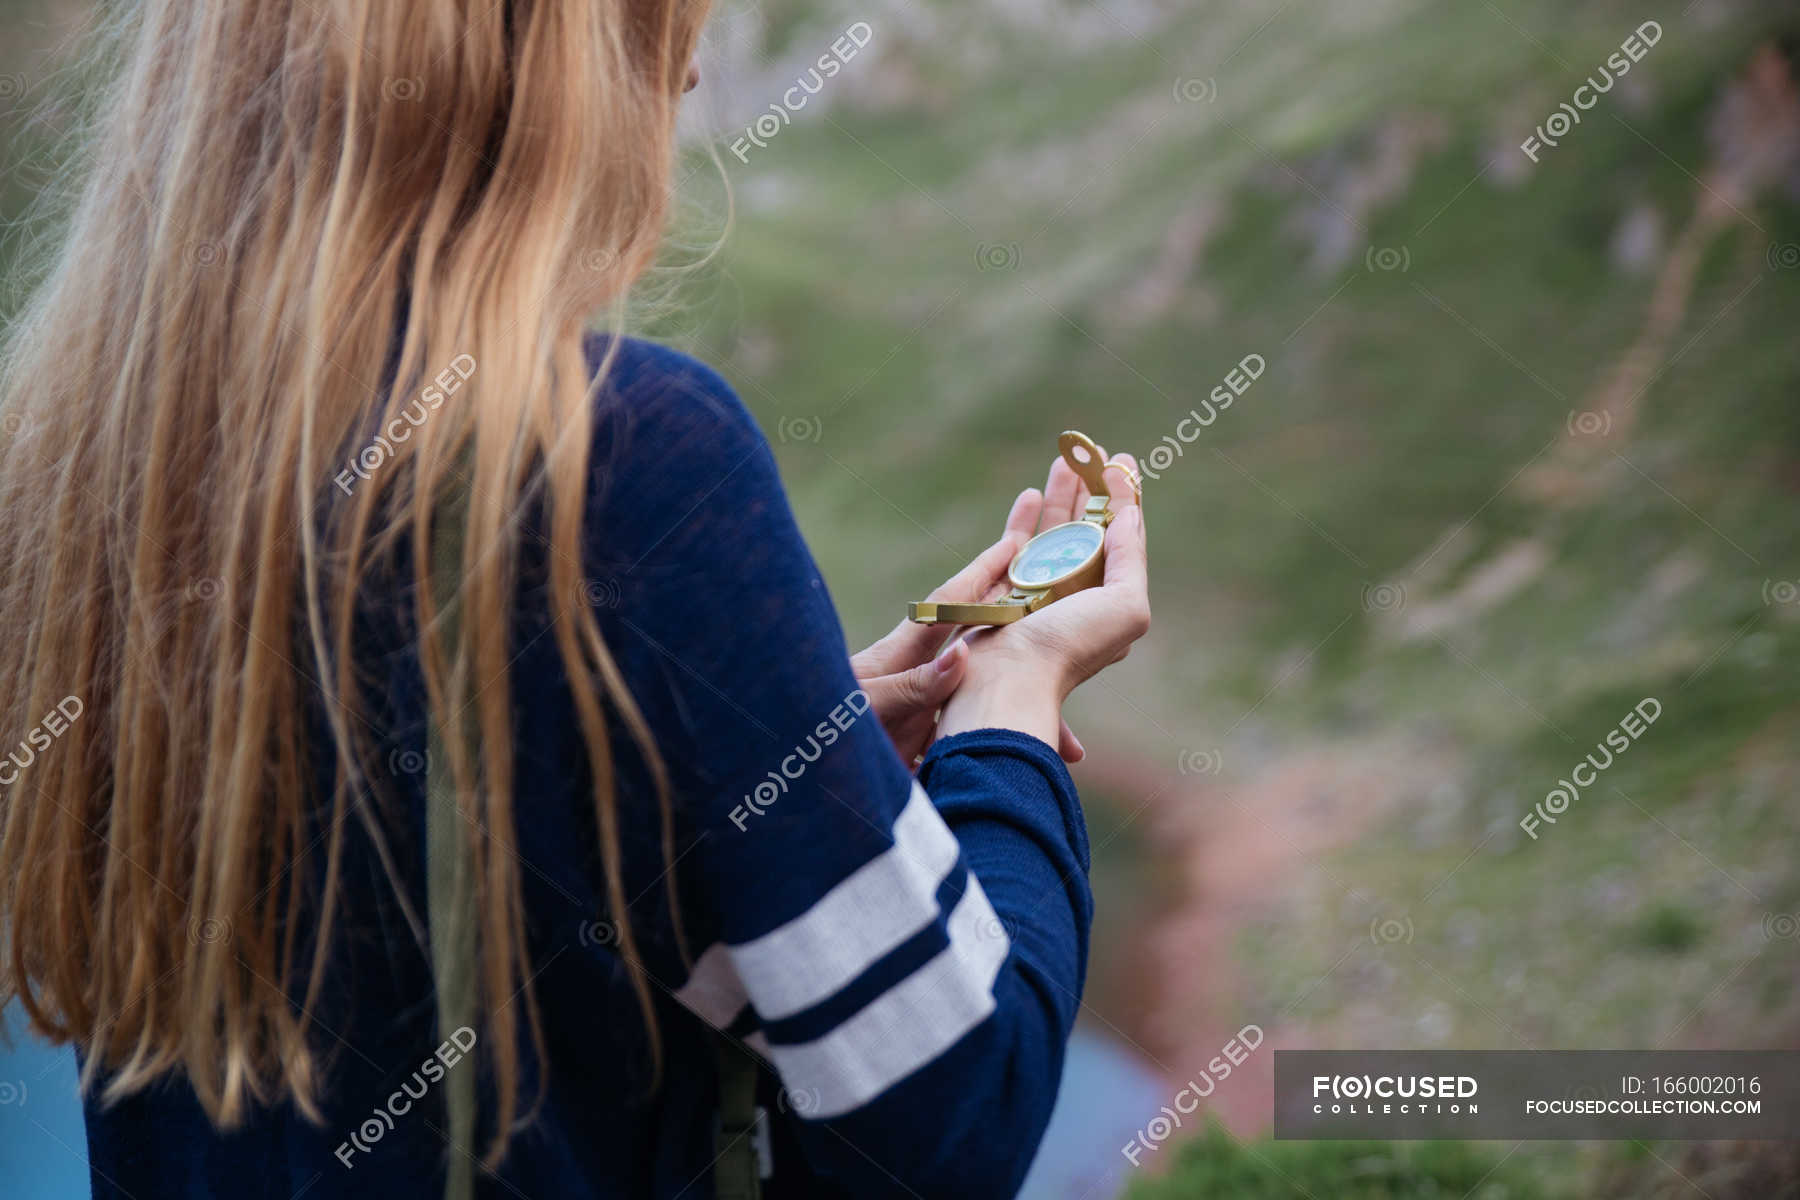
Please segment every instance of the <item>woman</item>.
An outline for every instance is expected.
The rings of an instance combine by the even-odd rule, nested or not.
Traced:
[[[682,1],[149,0],[131,10],[66,235],[6,349],[0,463],[0,706],[18,741],[0,806],[1,993],[80,1057],[96,1196],[445,1195],[700,1196],[744,1188],[745,1147],[775,1172],[768,1194],[1002,1196],[1015,1191],[1047,1119],[1082,983],[1090,907],[1082,816],[1057,746],[1062,700],[1147,630],[1142,523],[1129,505],[1109,528],[1106,584],[941,655],[929,629],[902,627],[853,662],[757,428],[718,375],[669,349],[582,331],[593,313],[613,313],[654,253],[666,208],[674,120],[706,6]],[[1032,527],[1072,516],[1082,489],[1062,465],[1014,506],[1002,539],[941,591],[941,599],[987,594]],[[756,1051],[768,1121],[735,1115],[717,1045]],[[466,910],[434,874],[472,886]]]

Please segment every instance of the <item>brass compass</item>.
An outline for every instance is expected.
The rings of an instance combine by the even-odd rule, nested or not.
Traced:
[[[1104,530],[1114,516],[1100,449],[1088,435],[1073,430],[1061,433],[1058,445],[1063,458],[1088,487],[1089,496],[1080,519],[1059,524],[1037,534],[1014,556],[1007,573],[1011,591],[999,600],[978,603],[921,601],[908,603],[908,619],[922,624],[995,625],[1013,622],[1060,598],[1101,583],[1104,574]]]

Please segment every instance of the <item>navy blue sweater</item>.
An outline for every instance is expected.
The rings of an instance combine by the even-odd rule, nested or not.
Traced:
[[[913,777],[858,690],[831,600],[791,515],[769,446],[731,389],[711,369],[666,348],[623,342],[600,400],[583,575],[603,633],[672,773],[676,830],[674,874],[691,970],[673,936],[658,822],[646,771],[627,741],[617,738],[629,913],[655,983],[666,1069],[654,1088],[643,1021],[615,948],[619,914],[606,911],[583,747],[548,617],[546,543],[530,536],[513,627],[519,854],[547,1062],[524,1043],[528,1095],[541,1098],[497,1175],[478,1178],[482,1197],[710,1197],[717,1099],[709,1023],[741,1039],[767,1062],[761,1095],[775,1128],[773,1196],[1009,1197],[1017,1190],[1049,1116],[1083,982],[1091,908],[1086,835],[1073,783],[1052,747],[1019,733],[985,729],[938,741]],[[493,1104],[478,1034],[438,1029],[429,957],[410,931],[362,824],[347,824],[340,915],[315,1036],[330,1066],[322,1126],[283,1104],[261,1108],[230,1134],[213,1131],[186,1084],[174,1081],[106,1108],[89,1098],[87,1120],[94,1195],[149,1200],[179,1197],[404,1197],[441,1195],[446,1157],[442,1075],[476,1071],[484,1130]],[[424,913],[425,710],[400,563],[356,633],[397,797],[379,811],[405,890]],[[318,722],[311,732],[327,796],[330,744]]]

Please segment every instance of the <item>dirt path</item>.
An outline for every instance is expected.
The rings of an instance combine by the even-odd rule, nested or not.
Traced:
[[[1156,797],[1138,819],[1166,874],[1143,919],[1135,923],[1111,994],[1126,997],[1120,1029],[1168,1076],[1172,1090],[1198,1076],[1232,1036],[1251,1023],[1262,1029],[1264,1044],[1209,1099],[1210,1110],[1236,1133],[1265,1132],[1272,1112],[1273,1048],[1317,1048],[1317,1034],[1289,1016],[1306,994],[1273,1005],[1253,999],[1234,966],[1233,948],[1246,928],[1271,921],[1304,920],[1321,905],[1370,907],[1359,923],[1380,919],[1379,888],[1334,874],[1327,856],[1382,822],[1406,797],[1452,769],[1452,764],[1413,746],[1388,741],[1314,747],[1273,762],[1246,780],[1186,775],[1175,787],[1139,759],[1099,755],[1083,769],[1108,795]]]

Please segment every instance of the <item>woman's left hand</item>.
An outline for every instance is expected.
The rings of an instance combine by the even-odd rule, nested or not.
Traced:
[[[887,635],[850,659],[854,674],[905,763],[914,766],[932,742],[940,708],[962,682],[968,659],[968,648],[959,637],[945,649],[945,629],[903,620]],[[1026,489],[1014,503],[1001,538],[927,598],[939,602],[979,602],[990,598],[1000,585],[1013,558],[1034,533],[1043,505],[1043,496],[1035,489]],[[1079,762],[1086,752],[1065,723],[1060,730],[1059,753],[1069,763]]]

